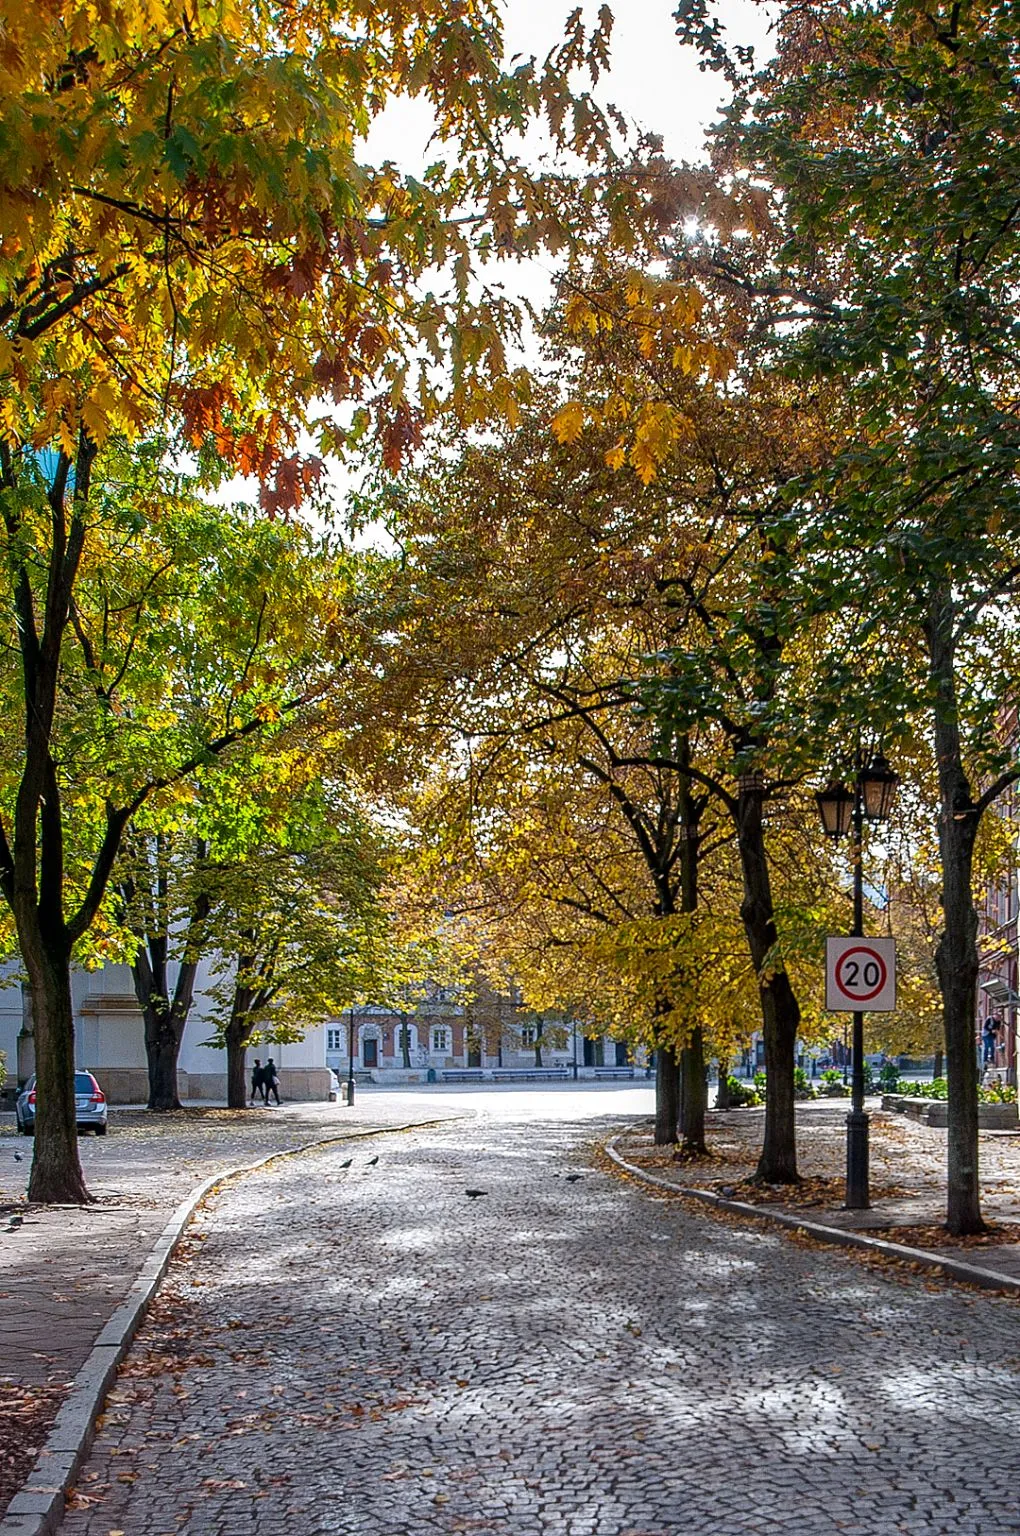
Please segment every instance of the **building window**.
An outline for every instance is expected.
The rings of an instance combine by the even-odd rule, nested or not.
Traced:
[[[521,1037],[522,1045],[530,1047],[535,1045],[536,1041],[536,1025],[524,1025],[521,1030]]]
[[[343,1032],[342,1028],[327,1028],[327,1050],[331,1052],[342,1051],[344,1042],[343,1039]]]
[[[449,1049],[448,1042],[448,1030],[444,1027],[435,1027],[432,1032],[432,1049],[436,1052],[445,1052]]]

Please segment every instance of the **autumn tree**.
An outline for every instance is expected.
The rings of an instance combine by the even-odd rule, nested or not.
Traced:
[[[41,1200],[86,1198],[74,1140],[69,959],[97,916],[124,829],[149,795],[262,721],[235,698],[226,725],[197,739],[149,781],[111,786],[82,898],[70,902],[66,891],[60,695],[63,670],[82,647],[73,625],[77,589],[114,474],[108,456],[147,435],[157,448],[150,487],[131,496],[136,518],[154,518],[162,472],[188,449],[206,477],[257,474],[268,515],[297,507],[315,485],[321,462],[298,451],[298,431],[310,429],[320,454],[372,433],[391,468],[417,438],[421,420],[446,405],[477,417],[514,400],[503,344],[518,315],[500,294],[473,279],[481,259],[506,259],[567,238],[557,175],[537,181],[505,145],[539,117],[556,143],[582,163],[607,146],[606,122],[587,96],[570,93],[575,69],[597,74],[606,59],[608,12],[590,39],[575,16],[563,44],[544,65],[502,69],[499,19],[492,6],[258,5],[228,2],[183,10],[174,2],[109,11],[90,5],[9,8],[0,74],[0,211],[0,514],[25,737],[24,769],[4,808],[0,837],[0,887],[12,909],[33,996],[40,1096],[31,1196]],[[373,116],[400,94],[422,96],[436,117],[438,157],[419,179],[358,157]],[[641,201],[640,189],[620,213],[624,226]]]
[[[672,886],[669,911],[696,906],[692,874],[681,897],[682,846],[696,847],[706,792],[734,827],[744,883],[743,918],[761,992],[774,1081],[761,1176],[794,1178],[793,1064],[800,1017],[776,920],[767,842],[776,807],[812,758],[803,730],[791,740],[783,724],[797,718],[808,676],[810,611],[797,611],[792,576],[795,546],[782,493],[783,478],[815,451],[817,418],[801,424],[783,389],[769,390],[748,366],[743,389],[723,390],[735,352],[702,317],[708,305],[691,282],[668,284],[664,297],[637,272],[597,290],[572,289],[560,342],[573,399],[548,411],[562,445],[557,449],[537,411],[494,449],[478,448],[423,482],[405,482],[391,502],[402,538],[417,530],[423,614],[415,642],[434,649],[436,676],[450,681],[452,718],[459,720],[477,762],[513,758],[525,787],[537,761],[562,750],[601,786],[608,805],[630,818],[636,853],[671,828],[650,860],[653,887]],[[627,789],[643,774],[672,788],[664,799],[647,797],[650,839]],[[677,335],[661,338],[660,303],[694,348],[681,354]],[[711,743],[710,760],[683,752],[693,733]],[[448,622],[428,583],[430,571],[456,619]],[[740,315],[727,315],[732,334],[741,334]]]
[[[227,1107],[243,1108],[247,1102],[245,1051],[253,1038],[281,1042],[300,1039],[310,1024],[339,1015],[363,985],[364,975],[381,951],[387,930],[386,913],[378,897],[383,876],[378,835],[345,798],[315,784],[295,794],[280,814],[260,814],[260,836],[245,836],[233,858],[222,853],[206,875],[212,906],[208,929],[213,984],[210,991],[214,1032],[205,1043],[227,1049]]]
[[[147,1108],[160,1111],[181,1109],[176,1080],[180,1048],[193,1001],[200,962],[205,951],[206,925],[213,905],[205,877],[209,845],[200,835],[149,829],[137,823],[123,844],[113,884],[122,904],[122,918],[135,941],[130,963],[134,990],[142,1015],[148,1077]]]
[[[1003,732],[1004,678],[1010,677],[1016,627],[1018,502],[1017,361],[1014,314],[1020,245],[1017,211],[1016,84],[1020,38],[1010,6],[911,0],[903,4],[781,6],[775,59],[748,79],[731,66],[736,94],[714,143],[715,168],[739,205],[756,198],[759,268],[753,271],[736,242],[707,239],[703,260],[753,300],[774,325],[774,358],[807,399],[820,389],[839,391],[833,456],[824,471],[789,487],[790,500],[813,512],[815,579],[833,604],[859,616],[859,637],[879,636],[890,666],[886,687],[878,697],[855,688],[852,649],[831,669],[849,714],[878,716],[894,735],[910,715],[925,720],[937,773],[943,920],[936,953],[950,1084],[947,1224],[957,1235],[981,1230],[974,1033],[978,960],[973,856],[982,819],[1018,775],[1015,744]],[[703,41],[714,5],[685,6],[685,25]]]
[[[49,1198],[67,1177],[83,1197],[73,1129],[60,1118],[73,1050],[69,970],[72,954],[89,959],[89,934],[101,911],[110,916],[110,879],[126,828],[144,806],[255,735],[268,737],[329,687],[321,653],[344,586],[339,567],[316,564],[314,580],[303,534],[264,517],[204,505],[183,477],[160,468],[160,450],[107,445],[108,479],[90,468],[88,485],[74,480],[76,534],[58,569],[52,562],[63,541],[46,491],[47,475],[69,478],[70,466],[58,453],[23,457],[19,474],[18,537],[7,526],[13,594],[4,689],[13,711],[23,699],[26,678],[33,681],[35,707],[26,716],[29,750],[7,780],[6,806],[16,837],[1,844],[1,884],[13,911],[32,1000],[40,1115],[31,1186],[34,1198]]]

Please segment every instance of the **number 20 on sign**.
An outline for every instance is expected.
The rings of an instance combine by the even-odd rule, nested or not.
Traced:
[[[890,938],[830,938],[826,942],[826,1010],[841,1012],[890,1012],[896,1009],[895,941]]]

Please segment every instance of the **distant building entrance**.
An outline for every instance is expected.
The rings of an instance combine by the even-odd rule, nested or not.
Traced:
[[[379,1064],[379,1043],[377,1039],[373,1038],[368,1038],[363,1041],[363,1058],[365,1068],[377,1068]]]

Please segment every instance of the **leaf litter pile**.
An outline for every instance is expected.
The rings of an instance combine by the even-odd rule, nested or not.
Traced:
[[[797,1186],[768,1186],[754,1180],[764,1119],[762,1110],[709,1111],[706,1124],[707,1156],[695,1156],[671,1147],[655,1147],[650,1128],[639,1127],[619,1140],[619,1151],[628,1161],[681,1188],[701,1188],[735,1201],[799,1212],[822,1222],[842,1210],[845,1191],[845,1119],[838,1109],[798,1106],[797,1123],[798,1165],[802,1180]],[[870,1116],[872,1230],[898,1243],[917,1248],[946,1249],[950,1242],[944,1227],[946,1130],[920,1125],[890,1111],[875,1110]],[[1020,1244],[1020,1136],[989,1133],[981,1134],[982,1206],[989,1229],[978,1237],[951,1240],[951,1247],[980,1250],[1001,1244]]]
[[[3,1376],[0,1380],[0,1512],[4,1509],[20,1488],[29,1474],[49,1432],[69,1385],[63,1381],[27,1384]]]

